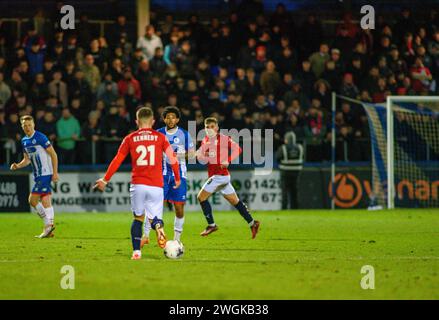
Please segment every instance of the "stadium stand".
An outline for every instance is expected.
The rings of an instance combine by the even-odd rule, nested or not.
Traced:
[[[11,33],[4,23],[0,23],[0,147],[0,164],[20,158],[20,141],[22,134],[17,121],[21,115],[31,114],[37,119],[37,128],[47,134],[60,152],[61,164],[107,163],[114,155],[121,138],[135,127],[133,120],[136,108],[142,104],[151,106],[158,116],[166,105],[176,105],[182,109],[181,127],[185,127],[189,119],[201,124],[204,117],[218,115],[221,127],[275,129],[275,149],[282,144],[284,133],[293,131],[306,148],[306,162],[330,160],[330,125],[331,92],[373,103],[384,102],[387,95],[436,95],[438,90],[436,81],[439,69],[439,17],[434,9],[422,20],[414,20],[410,9],[405,8],[392,21],[378,17],[375,30],[362,30],[348,11],[329,34],[315,14],[309,13],[299,22],[280,3],[272,13],[264,13],[260,7],[231,12],[223,19],[215,17],[203,22],[197,15],[191,15],[184,21],[175,21],[170,14],[155,17],[145,29],[145,36],[137,38],[133,26],[122,13],[103,32],[91,25],[83,13],[75,31],[59,30],[55,14],[39,8],[21,30],[22,36]],[[337,160],[370,161],[368,126],[364,109],[346,103],[337,106],[336,125],[338,141],[345,149],[337,154]]]

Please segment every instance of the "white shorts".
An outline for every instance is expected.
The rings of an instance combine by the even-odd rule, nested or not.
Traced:
[[[221,175],[213,175],[206,181],[202,187],[202,190],[204,190],[209,193],[214,193],[220,191],[223,195],[227,195],[235,193],[235,190],[231,183],[231,179],[230,175],[225,176]]]
[[[163,205],[164,197],[163,188],[153,186],[149,186],[140,184],[131,184],[130,189],[131,208],[133,213],[137,216],[147,215],[145,216],[149,219],[153,219],[155,217],[162,220],[163,214]]]

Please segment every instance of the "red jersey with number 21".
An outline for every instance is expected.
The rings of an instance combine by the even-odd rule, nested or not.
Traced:
[[[169,161],[172,166],[176,181],[180,181],[179,164],[170,144],[164,135],[152,129],[139,129],[125,137],[120,146],[117,154],[109,166],[104,178],[108,182],[129,153],[131,155],[132,163],[132,175],[131,184],[141,184],[151,186],[163,187],[163,176],[162,172],[163,160],[163,152],[167,155]]]

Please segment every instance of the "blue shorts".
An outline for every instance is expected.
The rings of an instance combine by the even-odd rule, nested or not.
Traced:
[[[187,184],[186,179],[182,178],[181,181],[179,188],[175,189],[174,190],[175,182],[174,177],[172,176],[164,176],[164,188],[163,186],[164,194],[164,200],[173,203],[180,203],[184,204],[186,201]]]
[[[43,195],[47,194],[51,194],[51,187],[52,175],[44,175],[46,176],[42,176],[35,178],[35,184],[32,190],[32,193],[35,194]]]

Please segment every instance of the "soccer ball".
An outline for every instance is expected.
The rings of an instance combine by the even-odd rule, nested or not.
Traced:
[[[167,258],[172,259],[178,259],[182,257],[184,252],[184,248],[183,244],[179,241],[175,240],[169,240],[168,242],[167,240],[164,250],[164,254]]]

